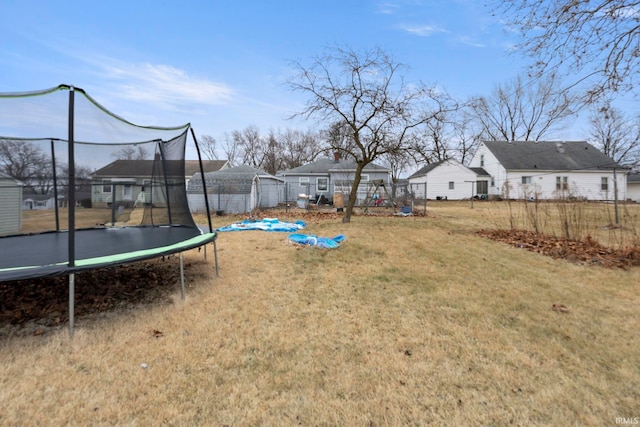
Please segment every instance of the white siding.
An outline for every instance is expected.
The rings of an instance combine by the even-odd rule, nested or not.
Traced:
[[[552,199],[566,197],[575,197],[590,200],[615,200],[613,171],[544,171],[534,170],[527,171],[508,172],[508,180],[510,187],[509,198],[521,198],[536,197],[540,199]],[[617,182],[618,200],[626,200],[626,176],[622,173],[617,173]],[[557,190],[557,177],[561,177],[563,183],[566,176],[569,188],[563,192]],[[609,190],[602,190],[602,180],[606,176]],[[522,176],[531,177],[531,184],[522,184]],[[503,190],[503,197],[507,196]]]
[[[492,177],[494,185],[489,184],[489,194],[512,198],[535,197],[542,199],[552,199],[571,196],[591,200],[615,200],[614,186],[613,172],[608,170],[596,171],[591,170],[577,171],[562,171],[526,170],[508,171],[499,163],[497,159],[482,143],[470,162],[469,167],[482,167]],[[626,174],[619,172],[617,176],[618,200],[625,200],[627,196]],[[569,188],[564,195],[556,191],[556,176],[567,177]],[[601,188],[603,176],[608,178],[608,191],[603,191]],[[531,177],[531,184],[522,185],[522,176]]]
[[[449,160],[439,165],[430,171],[425,175],[409,179],[410,184],[422,184],[426,182],[427,199],[445,198],[449,200],[456,200],[469,199],[472,195],[476,195],[476,186],[475,182],[477,178],[475,173],[455,160]]]
[[[13,180],[0,178],[0,234],[8,234],[17,233],[21,230],[22,210],[22,188]]]
[[[488,187],[488,195],[498,195],[502,196],[502,191],[504,184],[507,179],[507,172],[490,150],[488,150],[484,144],[481,144],[471,160],[469,167],[481,167],[490,175]]]
[[[635,182],[631,183],[628,183],[627,188],[627,198],[630,199],[635,202],[640,202],[640,182]]]

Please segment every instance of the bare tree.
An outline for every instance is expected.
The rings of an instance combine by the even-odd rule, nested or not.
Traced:
[[[455,120],[453,123],[453,150],[456,154],[456,158],[463,164],[472,156],[482,140],[482,129],[473,118],[466,107],[458,110]]]
[[[469,107],[473,116],[479,123],[483,133],[483,138],[496,141],[538,141],[550,134],[569,117],[574,114],[575,98],[569,91],[561,90],[557,81],[553,75],[543,79],[524,82],[520,76],[504,84],[497,85],[488,97],[481,96],[470,100]]]
[[[384,163],[388,166],[390,170],[393,183],[397,183],[403,173],[410,167],[413,162],[413,160],[409,150],[397,150],[399,151],[390,152],[383,156]]]
[[[633,90],[640,67],[640,45],[638,41],[640,34],[640,0],[596,0],[588,1],[566,0],[543,1],[537,0],[494,0],[495,11],[505,19],[513,33],[521,34],[521,41],[518,47],[529,55],[533,61],[530,67],[532,77],[536,78],[561,71],[578,78],[572,85],[584,82],[588,84],[588,90],[584,102],[592,102],[604,94],[624,90]]]
[[[21,181],[35,192],[45,194],[50,190],[53,182],[53,176],[51,160],[50,156],[34,143],[29,141],[9,140],[0,140],[0,171],[16,179]]]
[[[217,149],[217,142],[215,138],[211,136],[207,135],[202,135],[199,142],[199,146],[206,159],[211,160],[218,160]]]
[[[240,148],[237,141],[233,137],[233,136],[225,132],[224,137],[224,144],[222,148],[225,157],[231,165],[237,165],[239,161],[240,155]]]
[[[378,48],[362,52],[336,47],[313,59],[308,67],[297,61],[294,65],[298,72],[289,82],[290,89],[307,94],[309,98],[304,109],[295,115],[308,119],[313,118],[321,122],[340,123],[348,129],[352,145],[333,147],[341,150],[346,156],[355,160],[356,166],[355,174],[342,222],[349,222],[355,205],[363,168],[380,156],[400,150],[405,144],[405,138],[411,130],[425,121],[426,117],[417,114],[415,104],[429,92],[421,87],[411,88],[405,85],[402,77],[399,73],[403,66],[395,61],[385,52]]]
[[[287,129],[283,132],[279,132],[277,136],[281,150],[282,163],[281,167],[284,169],[289,169],[297,167],[311,161],[315,160],[322,151],[321,140],[320,135],[316,132],[309,131],[305,132],[299,130]]]
[[[263,143],[262,150],[263,154],[262,169],[268,173],[274,175],[283,168],[284,162],[283,147],[278,137],[272,129],[268,136],[262,139]]]
[[[452,156],[451,147],[454,137],[454,123],[452,115],[455,111],[451,110],[441,109],[429,119],[412,140],[411,149],[413,156],[417,163],[424,163],[428,164],[447,159]]]
[[[147,149],[142,145],[128,145],[123,147],[119,150],[113,153],[112,152],[112,156],[119,160],[144,160],[149,158],[149,153]]]
[[[607,155],[620,164],[631,165],[637,165],[640,161],[640,123],[638,119],[634,120],[630,120],[618,109],[611,106],[609,102],[605,102],[602,106],[593,109],[589,119],[591,127],[591,141],[597,146]]]
[[[265,154],[265,146],[263,138],[260,134],[258,127],[254,125],[251,125],[240,131],[233,131],[232,136],[234,143],[238,148],[241,164],[251,166],[257,168],[262,168]]]

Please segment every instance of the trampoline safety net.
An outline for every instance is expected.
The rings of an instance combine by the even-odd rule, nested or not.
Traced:
[[[48,233],[65,233],[74,235],[76,230],[139,227],[185,227],[201,235],[190,213],[186,193],[186,180],[198,170],[186,170],[185,153],[191,124],[172,127],[139,126],[107,110],[81,89],[66,84],[53,88],[36,92],[0,93],[0,241],[12,237]],[[74,253],[71,238],[69,248],[70,267],[82,254]]]

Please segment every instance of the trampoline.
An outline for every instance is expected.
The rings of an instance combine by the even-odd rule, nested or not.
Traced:
[[[204,233],[198,228],[178,226],[99,228],[76,230],[74,238],[76,256],[74,266],[68,264],[69,232],[51,232],[29,235],[19,235],[0,237],[0,281],[10,281],[71,274],[87,270],[123,264],[176,253],[200,247],[209,243],[215,243],[217,233]]]
[[[91,98],[84,90],[68,85],[60,85],[51,89],[29,92],[0,93],[0,173],[11,186],[0,185],[0,282],[66,275],[69,279],[69,329],[73,336],[73,323],[75,274],[87,270],[119,265],[172,254],[180,254],[180,278],[184,297],[183,251],[203,247],[212,242],[214,248],[216,275],[218,271],[216,240],[218,235],[212,228],[206,186],[202,187],[208,227],[199,227],[192,217],[188,203],[185,158],[187,139],[191,136],[197,157],[200,176],[204,175],[203,164],[194,131],[189,124],[170,127],[136,125],[111,112]],[[23,198],[33,201],[48,199],[50,204],[39,205],[37,209],[47,209],[38,222],[23,218]],[[79,221],[79,216],[85,215],[93,222]]]

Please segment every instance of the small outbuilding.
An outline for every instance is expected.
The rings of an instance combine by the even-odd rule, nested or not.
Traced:
[[[284,202],[284,180],[252,167],[243,165],[213,172],[205,173],[205,182],[210,212],[237,214],[242,213],[249,213],[257,209],[276,207],[280,202]],[[206,210],[204,195],[202,191],[202,176],[196,172],[189,181],[187,192],[188,199],[191,212],[202,212]]]
[[[0,235],[12,234],[20,232],[22,225],[22,183],[8,175],[0,172]]]
[[[421,199],[435,199],[458,200],[468,199],[472,197],[483,197],[487,196],[488,190],[489,175],[481,168],[471,168],[467,167],[460,162],[454,159],[447,159],[426,165],[417,171],[409,177],[409,187],[414,197]]]
[[[634,202],[639,203],[640,201],[640,173],[636,172],[637,173],[630,173],[627,177],[627,198]]]

